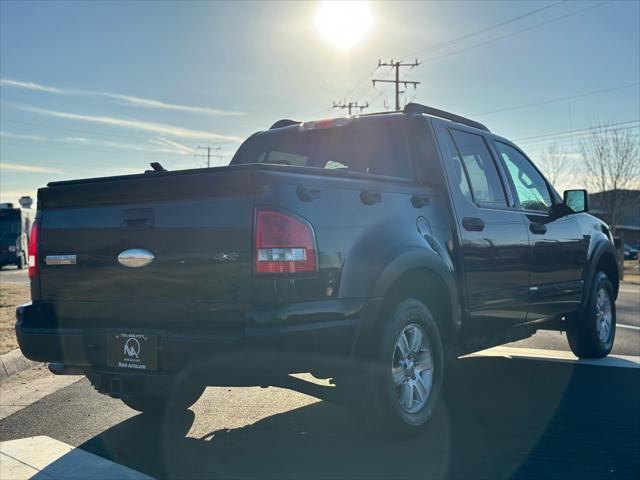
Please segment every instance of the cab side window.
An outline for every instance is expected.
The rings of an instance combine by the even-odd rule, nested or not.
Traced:
[[[543,177],[535,168],[530,161],[514,148],[502,142],[496,141],[496,147],[506,168],[505,168],[513,183],[518,200],[523,209],[548,213],[552,205],[551,196],[547,185]]]
[[[452,178],[450,179],[452,188],[458,188],[459,190],[468,201],[473,202],[470,187],[455,146],[450,136],[444,134],[443,139],[444,141],[442,147],[445,160],[448,163],[452,166]]]
[[[497,171],[495,164],[483,137],[478,135],[456,130],[450,130],[451,134],[461,158],[463,167],[467,178],[470,183],[473,199],[479,206],[500,207],[505,207],[507,204],[504,190]]]

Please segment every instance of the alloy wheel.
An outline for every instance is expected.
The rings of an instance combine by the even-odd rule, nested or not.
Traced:
[[[409,323],[399,334],[394,348],[391,371],[398,403],[407,413],[415,413],[419,411],[426,405],[433,386],[433,374],[434,370],[432,349],[429,340],[422,327],[414,323]]]

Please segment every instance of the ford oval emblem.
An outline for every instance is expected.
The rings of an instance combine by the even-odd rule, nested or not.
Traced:
[[[131,268],[140,268],[148,265],[153,262],[155,258],[154,254],[147,250],[143,249],[131,249],[121,252],[118,256],[118,262],[122,265]]]

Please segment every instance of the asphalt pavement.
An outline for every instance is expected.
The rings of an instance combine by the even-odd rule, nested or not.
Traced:
[[[457,360],[450,366],[445,394],[426,432],[410,438],[368,433],[344,408],[278,388],[210,388],[191,410],[164,419],[136,413],[114,399],[95,393],[86,380],[81,380],[25,408],[0,422],[1,441],[44,434],[156,478],[522,478],[637,479],[640,472],[640,411],[637,407],[640,396],[640,369],[493,357],[474,357]]]
[[[619,355],[626,355],[640,357],[640,286],[624,284],[620,287],[619,297],[616,301],[617,321],[616,337],[612,353]],[[511,347],[523,348],[533,348],[568,351],[569,349],[565,333],[549,331],[538,331],[532,338],[510,344]]]
[[[428,429],[417,437],[403,438],[370,433],[351,417],[349,410],[296,392],[275,388],[209,388],[191,410],[164,419],[136,413],[117,400],[96,393],[84,378],[63,385],[12,409],[16,412],[0,420],[0,441],[45,435],[156,478],[519,478],[640,479],[640,367],[626,360],[599,365],[543,359],[473,356],[457,360],[448,367],[445,394]],[[619,325],[613,354],[640,357],[640,289],[636,286],[624,286],[617,302]],[[538,332],[534,337],[510,345],[519,349],[530,347],[549,349],[548,356],[569,357],[566,336],[555,332]],[[23,383],[14,379],[11,388],[32,390],[45,387],[35,381],[48,374],[43,370],[26,374]],[[19,281],[20,275],[2,270],[1,281],[11,275]]]

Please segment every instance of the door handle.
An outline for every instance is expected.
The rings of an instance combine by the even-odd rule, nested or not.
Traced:
[[[545,234],[547,231],[546,225],[542,224],[543,223],[532,222],[529,226],[530,231],[534,234]]]
[[[462,223],[465,230],[470,231],[481,231],[485,228],[485,223],[482,219],[475,217],[464,217]]]
[[[421,208],[430,204],[430,197],[426,195],[417,194],[413,194],[415,195],[412,195],[411,200],[412,205],[416,208]]]
[[[373,192],[365,190],[363,190],[360,194],[360,198],[362,203],[366,205],[372,205],[381,201],[381,194],[377,192]]]

